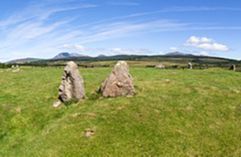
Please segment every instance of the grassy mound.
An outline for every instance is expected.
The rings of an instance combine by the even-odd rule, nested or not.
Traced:
[[[87,99],[77,104],[73,104],[56,109],[51,106],[56,99],[63,68],[25,68],[17,73],[0,69],[0,156],[46,157],[51,156],[61,157],[68,156],[226,156],[241,156],[241,73],[217,69],[201,70],[161,70],[149,68],[131,68],[131,74],[133,75],[137,93],[136,97],[126,98],[102,98],[95,94],[95,91],[103,80],[107,77],[111,69],[107,68],[79,69],[85,80]],[[91,137],[86,137],[87,131],[91,129]]]

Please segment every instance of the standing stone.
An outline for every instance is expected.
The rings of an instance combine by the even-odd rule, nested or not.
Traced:
[[[188,65],[188,69],[193,69],[193,66],[191,62],[189,62]]]
[[[132,78],[130,74],[129,73],[129,69],[128,64],[124,61],[118,61],[118,62],[114,67],[111,74],[109,76],[102,84],[99,90],[103,97],[108,97],[127,96],[133,96],[135,93],[135,91]]]
[[[236,65],[234,64],[232,64],[230,68],[230,70],[236,71]]]
[[[161,64],[159,64],[154,67],[160,69],[165,69],[165,65]]]
[[[81,76],[79,72],[77,64],[72,61],[69,61],[64,69],[64,73],[62,77],[62,81],[60,86],[59,89],[59,98],[58,96],[59,101],[54,103],[54,107],[58,107],[61,103],[61,102],[65,103],[71,101],[79,101],[85,97],[84,84],[83,78]]]
[[[20,68],[19,65],[13,65],[11,66],[12,72],[17,73],[15,72],[20,72]]]

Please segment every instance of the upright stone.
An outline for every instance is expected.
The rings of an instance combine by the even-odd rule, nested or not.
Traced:
[[[131,96],[135,94],[135,88],[134,90],[133,80],[130,74],[129,73],[129,69],[128,64],[124,61],[118,61],[118,62],[114,67],[111,73],[107,79],[103,82],[99,90],[104,97],[110,97],[127,96]]]
[[[236,71],[236,65],[234,64],[232,64],[230,68],[230,70]]]
[[[191,62],[189,62],[188,65],[188,69],[193,69],[193,66]]]
[[[20,72],[20,68],[19,65],[13,65],[11,66],[12,72],[17,73],[15,72]]]
[[[69,61],[64,69],[64,73],[62,77],[62,81],[60,86],[59,89],[59,100],[64,103],[71,101],[78,101],[84,98],[85,96],[84,83],[83,79],[80,74],[78,69],[78,65],[72,61]],[[61,103],[55,103],[58,104],[54,107],[56,107]]]

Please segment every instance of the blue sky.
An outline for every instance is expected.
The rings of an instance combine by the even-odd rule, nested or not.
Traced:
[[[178,51],[200,55],[208,55],[232,58],[237,59],[241,59],[241,1],[235,0],[169,0],[167,1],[155,0],[55,0],[0,0],[0,61],[5,61],[18,58],[32,57],[43,58],[50,58],[60,52],[65,51],[87,55],[96,56],[100,54],[112,55],[119,54],[162,54],[173,51]]]

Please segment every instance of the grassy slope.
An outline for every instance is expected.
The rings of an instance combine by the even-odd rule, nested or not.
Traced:
[[[70,106],[57,109],[52,108],[52,104],[56,97],[57,91],[62,73],[62,68],[25,68],[20,73],[4,72],[0,71],[0,149],[0,156],[36,156],[61,156],[158,156],[162,155],[169,156],[241,156],[241,73],[237,73],[218,69],[200,70],[163,70],[143,68],[132,68],[131,72],[134,78],[136,87],[138,93],[135,97],[129,98],[103,99],[97,97],[94,91],[107,76],[111,69],[107,68],[81,69],[85,82],[88,99],[78,104],[73,104]],[[86,128],[90,128],[95,130],[95,135],[90,138],[86,138],[83,133]]]

